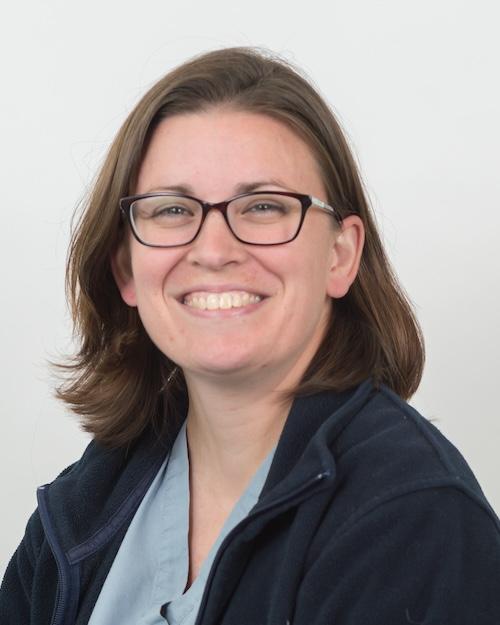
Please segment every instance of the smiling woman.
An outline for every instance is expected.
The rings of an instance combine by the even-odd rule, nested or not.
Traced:
[[[121,625],[255,625],[395,624],[416,622],[490,625],[500,622],[500,524],[462,456],[440,432],[406,403],[420,383],[424,359],[423,339],[411,307],[389,265],[347,143],[332,112],[297,68],[265,51],[235,47],[202,54],[164,76],[138,103],[116,137],[72,239],[66,282],[81,346],[73,361],[60,366],[68,375],[57,393],[80,417],[93,440],[81,459],[38,492],[39,505],[28,524],[26,536],[9,565],[0,594],[1,623]]]

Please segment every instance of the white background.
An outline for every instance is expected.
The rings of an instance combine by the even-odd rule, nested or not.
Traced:
[[[442,430],[466,457],[494,508],[500,511],[499,459],[500,423],[498,405],[500,290],[500,175],[499,13],[497,0],[423,0],[278,1],[146,2],[88,0],[84,2],[30,0],[13,4],[0,17],[1,108],[0,125],[1,225],[0,229],[1,315],[0,469],[2,506],[0,541],[0,575],[23,533],[26,521],[35,505],[35,489],[80,456],[89,438],[78,430],[77,420],[51,397],[54,384],[45,361],[71,350],[71,326],[64,298],[64,267],[72,212],[87,189],[116,131],[144,91],[170,69],[198,52],[233,45],[266,45],[303,68],[337,113],[355,149],[389,255],[422,323],[427,345],[427,364],[421,386],[411,403]]]

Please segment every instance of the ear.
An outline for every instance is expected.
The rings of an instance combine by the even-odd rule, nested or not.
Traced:
[[[365,232],[363,223],[359,216],[352,215],[345,218],[342,223],[340,234],[337,232],[333,249],[332,264],[329,271],[327,292],[331,298],[340,298],[346,295],[357,274],[361,258],[365,237]]]
[[[110,258],[111,268],[115,281],[123,299],[126,304],[132,307],[137,306],[137,301],[134,281],[131,263],[129,243],[125,238],[112,253]]]

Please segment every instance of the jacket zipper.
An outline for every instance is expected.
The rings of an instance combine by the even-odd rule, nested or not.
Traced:
[[[47,500],[47,487],[50,483],[37,488],[38,509],[46,537],[57,565],[58,573],[58,581],[54,609],[50,625],[72,625],[76,619],[76,612],[79,598],[80,578],[79,560],[71,563],[66,556],[58,541],[48,509]],[[152,471],[153,477],[159,468],[159,463]],[[102,547],[109,538],[101,544]],[[147,489],[147,485],[143,494]]]
[[[208,600],[209,588],[211,587],[216,570],[223,553],[234,538],[245,527],[255,519],[260,516],[279,506],[292,501],[297,498],[315,485],[331,475],[331,471],[328,470],[316,475],[290,493],[287,494],[250,514],[239,522],[227,535],[221,544],[217,552],[213,562],[206,582],[199,609],[194,625],[201,625]]]
[[[69,592],[69,575],[66,574],[66,569],[69,565],[65,562],[63,552],[57,540],[57,538],[53,530],[51,521],[47,506],[45,485],[37,488],[37,496],[40,516],[48,542],[55,559],[58,571],[58,584],[54,609],[51,621],[51,625],[63,625],[61,620],[66,608],[66,599]]]

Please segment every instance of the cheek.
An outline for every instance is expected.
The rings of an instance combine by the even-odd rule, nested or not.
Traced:
[[[302,289],[304,297],[312,299],[316,297],[319,293],[326,293],[327,285],[327,281],[332,260],[331,255],[331,249],[329,239],[316,235],[316,237],[303,241],[301,246],[296,249],[283,263],[284,270],[290,285],[294,285],[298,289]]]
[[[132,270],[138,299],[144,299],[156,298],[162,294],[166,282],[177,263],[180,255],[178,250],[148,248],[142,245],[142,249],[136,249],[132,255]]]

